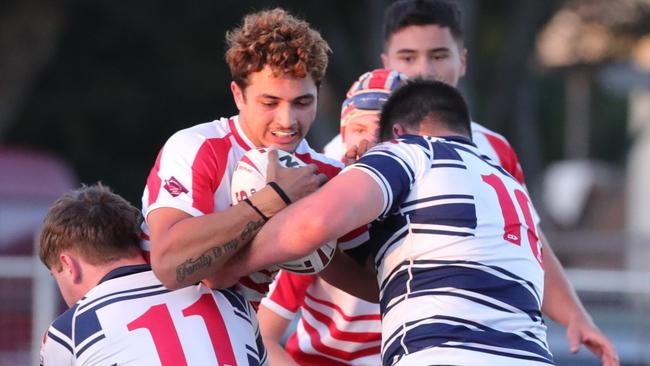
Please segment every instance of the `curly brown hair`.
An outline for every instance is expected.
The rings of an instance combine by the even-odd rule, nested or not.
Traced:
[[[94,265],[105,264],[120,259],[133,257],[141,253],[139,236],[141,217],[140,212],[122,197],[112,192],[110,188],[99,184],[85,186],[67,193],[57,199],[50,209],[45,218],[40,238],[40,244],[39,255],[41,260],[48,268],[60,271],[62,267],[61,263],[57,260],[62,251],[72,249],[89,263]]]
[[[225,56],[231,72],[233,80],[243,89],[247,86],[248,77],[251,73],[260,71],[267,65],[271,67],[274,75],[288,75],[299,78],[303,78],[309,73],[318,87],[324,76],[328,63],[328,53],[332,51],[327,43],[316,30],[312,29],[309,23],[294,16],[279,7],[274,9],[253,13],[245,16],[241,26],[227,33],[226,38],[228,49]]]

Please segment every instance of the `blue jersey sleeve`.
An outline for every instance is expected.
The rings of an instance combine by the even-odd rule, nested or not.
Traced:
[[[428,155],[420,144],[399,140],[380,144],[368,151],[362,158],[346,169],[359,169],[367,173],[376,181],[383,193],[384,204],[383,209],[378,219],[382,219],[399,211],[400,204],[406,200],[414,184],[416,177],[421,174],[428,160]]]

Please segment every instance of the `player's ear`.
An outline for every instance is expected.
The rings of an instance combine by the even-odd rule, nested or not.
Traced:
[[[244,91],[235,81],[231,81],[230,87],[232,92],[235,103],[239,111],[242,109],[245,102]]]
[[[66,252],[59,255],[59,261],[61,262],[63,270],[68,278],[74,283],[80,283],[82,279],[82,271],[80,263],[77,257],[72,254]]]
[[[465,76],[466,72],[467,64],[467,49],[463,47],[460,51],[460,60],[461,64],[460,71],[460,77],[461,77]]]
[[[398,137],[403,135],[406,134],[406,129],[398,123],[395,123],[392,128],[393,136],[394,138],[398,138]]]
[[[384,69],[389,69],[388,56],[385,52],[382,52],[380,56],[381,56],[382,64]]]

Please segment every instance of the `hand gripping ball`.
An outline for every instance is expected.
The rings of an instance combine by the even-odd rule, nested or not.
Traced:
[[[245,199],[250,197],[259,190],[265,187],[267,181],[266,177],[268,162],[268,155],[269,149],[265,148],[256,149],[248,151],[240,160],[236,166],[231,181],[231,196],[233,203],[238,203]],[[322,246],[307,256],[277,265],[281,268],[290,272],[301,274],[311,274],[318,273],[328,265],[335,253],[336,249],[336,241],[331,241]],[[293,154],[278,149],[278,162],[284,167],[296,167],[305,166],[306,164]]]

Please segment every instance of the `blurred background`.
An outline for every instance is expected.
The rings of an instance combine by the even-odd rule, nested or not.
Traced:
[[[362,73],[380,65],[382,14],[390,0],[331,0],[327,2],[238,0],[234,1],[196,0],[190,2],[147,0],[133,2],[60,0],[7,0],[0,2],[0,366],[35,364],[35,351],[48,324],[64,307],[49,275],[33,255],[34,238],[48,206],[59,194],[82,183],[104,182],[139,208],[142,190],[159,148],[173,132],[191,125],[237,114],[229,89],[230,76],[223,56],[225,31],[239,24],[243,14],[280,5],[305,18],[321,32],[333,50],[326,79],[321,89],[318,117],[308,138],[312,146],[320,149],[338,132],[340,104],[349,85]],[[591,315],[617,346],[623,365],[650,365],[650,269],[650,0],[459,0],[465,18],[468,73],[460,87],[469,101],[473,119],[506,136],[519,153],[528,184],[550,241]],[[549,321],[549,340],[559,365],[597,365],[598,361],[585,350],[570,356],[563,329]]]

